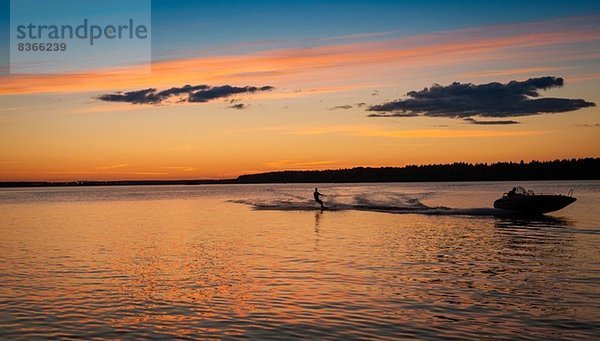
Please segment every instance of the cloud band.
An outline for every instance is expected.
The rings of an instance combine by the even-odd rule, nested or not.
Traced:
[[[100,100],[110,102],[123,102],[135,104],[160,104],[172,97],[181,97],[180,102],[202,103],[217,99],[239,94],[248,94],[258,92],[270,91],[274,89],[272,86],[267,86],[259,87],[251,86],[237,87],[229,85],[216,86],[200,85],[187,85],[180,87],[175,87],[168,89],[159,91],[155,88],[151,88],[125,92],[120,92],[109,94],[104,94],[97,97]]]

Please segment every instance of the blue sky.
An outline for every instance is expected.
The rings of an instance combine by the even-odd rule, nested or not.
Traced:
[[[213,2],[185,0],[181,1],[154,0],[152,4],[154,48],[159,51],[175,49],[216,47],[221,44],[230,44],[248,41],[275,40],[293,41],[352,34],[393,31],[400,36],[467,27],[505,23],[542,20],[568,16],[587,15],[600,12],[600,1],[594,1],[376,1],[241,1]]]
[[[242,42],[270,41],[275,40],[297,45],[315,43],[310,39],[363,33],[390,32],[396,36],[401,36],[475,26],[544,20],[561,17],[600,13],[600,1],[385,1],[381,0],[361,1],[276,1],[272,0],[254,1],[233,0],[224,2],[184,0],[178,1],[152,0],[152,11],[153,50],[156,58],[166,55],[171,56],[185,50],[217,49],[221,47]],[[5,66],[7,61],[8,31],[10,0],[0,0],[0,41],[2,45],[0,60]]]

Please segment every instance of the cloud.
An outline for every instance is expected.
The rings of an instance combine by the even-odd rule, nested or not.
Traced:
[[[456,82],[446,86],[435,84],[431,87],[418,91],[412,91],[407,93],[408,98],[393,101],[369,107],[367,111],[376,112],[369,117],[409,117],[420,116],[458,118],[470,118],[474,116],[498,118],[537,115],[549,113],[559,113],[572,111],[587,107],[595,106],[595,104],[581,99],[551,98],[540,98],[539,91],[564,86],[564,79],[548,76],[537,78],[531,78],[525,81],[512,81],[505,84],[497,82],[475,85],[470,83],[464,84]],[[501,124],[499,123],[473,123],[477,124]]]
[[[228,97],[237,94],[248,94],[258,92],[270,91],[275,89],[271,86],[256,87],[252,86],[238,87],[227,85],[220,86],[198,85],[185,85],[181,87],[174,87],[164,90],[159,91],[155,88],[150,88],[126,92],[120,92],[109,94],[104,94],[97,97],[100,100],[110,102],[123,102],[135,104],[160,104],[172,97],[180,97],[180,102],[204,103],[215,99]]]
[[[331,111],[334,110],[342,109],[345,110],[351,109],[353,107],[350,105],[340,105],[342,106],[337,106],[329,108],[327,109]]]
[[[152,88],[148,88],[148,89],[126,92],[125,93],[119,92],[112,94],[104,94],[97,97],[97,99],[104,101],[111,102],[124,102],[137,104],[141,104],[156,103],[160,102],[159,97],[156,93],[156,89]]]
[[[234,104],[230,106],[227,107],[233,109],[242,110],[247,109],[249,105],[247,105],[243,103],[237,103],[239,104]]]
[[[240,87],[236,87],[228,85],[224,85],[211,88],[190,93],[189,102],[206,102],[213,99],[221,98],[236,94],[260,92],[273,90],[272,86],[255,87],[251,86]]]
[[[597,124],[577,124],[576,126],[580,127],[589,128],[600,128],[600,123],[595,123]]]
[[[503,125],[520,124],[520,122],[511,120],[497,120],[493,121],[485,120],[478,120],[471,118],[466,118],[463,120],[470,124],[483,125]]]
[[[359,103],[354,104],[359,108],[361,108],[367,105],[366,104],[365,102],[361,102]]]

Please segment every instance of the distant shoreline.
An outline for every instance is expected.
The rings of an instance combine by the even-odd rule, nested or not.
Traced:
[[[37,187],[71,187],[114,186],[169,185],[249,184],[300,183],[375,183],[398,182],[432,182],[493,181],[528,181],[551,180],[600,180],[600,158],[565,159],[565,160],[521,162],[501,162],[489,164],[485,163],[478,164],[460,163],[397,167],[358,167],[346,169],[321,170],[283,171],[242,175],[234,179],[202,180],[139,180],[83,181],[22,181],[0,182],[0,188]]]
[[[190,185],[256,184],[293,183],[353,183],[418,182],[449,182],[472,181],[525,181],[548,180],[600,180],[600,158],[583,158],[548,161],[516,162],[479,163],[475,164],[460,162],[449,164],[443,164],[397,167],[359,167],[344,169],[322,170],[283,171],[242,175],[234,179],[204,180],[145,180],[77,181],[14,181],[0,182],[0,188],[35,187],[131,186]]]

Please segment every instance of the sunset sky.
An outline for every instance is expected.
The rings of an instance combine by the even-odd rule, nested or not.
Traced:
[[[229,178],[246,173],[291,169],[325,169],[359,166],[397,166],[461,161],[480,162],[538,160],[600,156],[600,1],[517,1],[487,2],[441,1],[336,1],[324,2],[250,1],[212,2],[156,0],[152,2],[152,72],[138,72],[139,64],[117,69],[93,69],[75,74],[8,74],[7,43],[3,43],[0,83],[0,181],[35,180],[191,179]],[[7,11],[2,10],[0,24],[8,23]],[[8,9],[8,0],[0,1]]]

